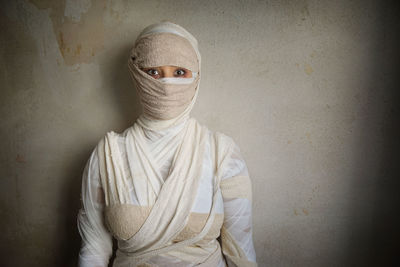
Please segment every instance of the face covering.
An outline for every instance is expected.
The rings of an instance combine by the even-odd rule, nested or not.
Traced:
[[[170,120],[182,114],[191,103],[195,95],[199,82],[199,73],[191,78],[166,78],[156,79],[141,70],[141,68],[148,68],[168,65],[182,67],[190,70],[195,73],[199,71],[199,60],[196,52],[191,43],[185,38],[176,34],[167,32],[157,32],[142,36],[136,41],[129,60],[129,69],[133,80],[135,81],[143,108],[143,114],[152,119],[161,120]]]
[[[158,80],[163,83],[176,84],[189,84],[193,82],[194,80],[194,78],[174,78],[167,77],[163,78],[159,78]]]
[[[164,83],[177,84],[188,84],[192,83],[195,79],[197,73],[193,72],[192,73],[192,77],[190,78],[174,78],[170,77],[160,78],[158,80]]]

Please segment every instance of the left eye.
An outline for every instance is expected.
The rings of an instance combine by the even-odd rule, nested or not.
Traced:
[[[185,73],[186,72],[182,69],[177,70],[175,71],[176,75],[181,76],[183,76]]]

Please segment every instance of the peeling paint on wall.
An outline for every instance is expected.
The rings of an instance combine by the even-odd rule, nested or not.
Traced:
[[[58,1],[36,0],[30,0],[35,6],[41,9],[50,9],[50,16],[53,26],[54,33],[57,39],[60,51],[66,65],[72,65],[80,63],[92,63],[95,55],[104,49],[104,32],[103,16],[106,6],[105,0],[94,1],[92,4],[87,0],[78,1],[76,0]]]

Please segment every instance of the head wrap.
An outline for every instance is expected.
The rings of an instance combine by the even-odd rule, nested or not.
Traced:
[[[129,68],[132,79],[135,81],[143,108],[143,114],[138,118],[137,122],[145,128],[153,130],[159,130],[176,125],[188,118],[191,111],[197,98],[200,79],[201,56],[198,50],[197,41],[190,33],[180,26],[171,22],[161,22],[146,27],[139,35],[135,43],[128,61]],[[168,83],[163,80],[155,79],[140,69],[167,65],[177,66],[191,70],[194,74],[193,79],[189,82],[180,82]]]

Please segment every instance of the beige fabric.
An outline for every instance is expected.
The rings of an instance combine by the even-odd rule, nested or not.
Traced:
[[[208,246],[203,241],[208,233],[217,233],[211,229],[215,225],[221,225],[220,219],[214,212],[217,193],[220,188],[220,171],[225,169],[227,163],[224,159],[229,158],[233,148],[226,142],[230,139],[220,138],[221,135],[208,135],[208,129],[198,124],[195,119],[190,119],[185,127],[183,140],[181,145],[174,157],[169,176],[159,190],[155,203],[150,203],[153,207],[143,224],[133,236],[125,240],[119,240],[118,245],[117,257],[114,264],[115,267],[145,263],[147,259],[159,254],[187,249],[194,244]],[[124,204],[128,196],[125,178],[129,177],[121,165],[121,158],[119,154],[117,142],[118,135],[110,131],[99,144],[98,149],[101,180],[105,193],[106,205]],[[211,153],[215,158],[217,165],[216,181],[214,187],[212,206],[208,216],[191,215],[195,223],[188,225],[191,209],[197,189],[202,165],[205,138],[209,138]],[[147,151],[144,145],[142,128],[136,123],[128,132],[126,137],[128,148],[132,153],[138,153],[135,157],[143,159],[143,167],[148,179],[163,180],[148,165],[146,155]],[[231,253],[234,260],[246,260],[246,256],[226,230],[226,234],[221,232],[222,242],[227,254]],[[225,179],[227,192],[239,186],[247,185],[245,177],[238,176]],[[205,254],[201,256],[197,255],[197,260],[202,260],[210,254]],[[121,231],[124,237],[128,237],[129,233]],[[180,240],[179,233],[185,236]],[[203,226],[199,233],[200,225]],[[232,183],[228,181],[232,179]]]
[[[169,33],[155,33],[145,36],[136,41],[131,53],[132,62],[141,68],[145,68],[169,65],[183,67],[197,73],[199,69],[199,64],[196,53],[190,42],[186,39],[175,34]]]
[[[143,30],[139,35],[137,41],[144,37],[152,34],[167,33],[174,34],[184,38],[189,41],[196,54],[196,58],[198,62],[198,73],[197,77],[201,75],[201,55],[198,48],[198,43],[195,37],[191,34],[185,29],[179,25],[168,21],[163,22],[150,25]],[[150,115],[145,113],[145,112],[138,118],[137,123],[144,128],[150,130],[162,130],[179,124],[189,118],[189,115],[196,101],[198,95],[200,83],[200,77],[197,81],[197,87],[194,95],[189,105],[178,115],[170,119],[156,119]],[[131,56],[128,61],[128,65],[133,63]]]
[[[217,263],[223,262],[222,257],[222,253],[220,245],[218,241],[214,239],[207,245],[194,244],[194,245],[184,247],[171,251],[166,254],[175,258],[178,258],[186,262],[194,263],[196,266],[222,266]]]
[[[138,264],[143,263],[147,258],[200,241],[209,231],[215,219],[215,200],[219,186],[217,179],[214,188],[212,206],[207,221],[202,230],[196,237],[172,244],[172,240],[181,232],[186,224],[197,191],[199,179],[201,175],[205,138],[212,138],[208,133],[208,129],[198,124],[196,120],[190,119],[183,130],[185,135],[172,163],[170,174],[161,187],[152,209],[146,220],[134,236],[126,240],[119,240],[119,250],[117,251],[116,266],[126,266],[125,263],[134,262]],[[127,177],[121,164],[121,158],[118,151],[117,140],[118,136],[112,132],[107,134],[98,146],[101,180],[106,196],[106,205],[124,204],[128,196],[126,181]],[[146,160],[146,150],[143,140],[143,132],[139,125],[135,124],[127,134],[127,140],[130,151],[138,154],[134,157],[143,159],[143,167],[148,179],[156,181],[162,180],[152,168],[146,166],[152,163]],[[107,196],[109,194],[118,196]]]
[[[175,34],[184,38],[190,42],[196,53],[199,61],[199,66],[201,66],[201,57],[200,53],[198,49],[198,43],[195,37],[191,34],[185,29],[181,26],[169,21],[164,21],[159,23],[158,23],[147,26],[139,35],[139,37],[144,37],[144,36],[156,33],[170,33]]]
[[[107,206],[105,209],[105,220],[109,230],[115,237],[119,239],[126,240],[132,237],[140,228],[143,224],[150,213],[151,207],[144,206],[140,206],[128,204],[122,204],[118,205]]]
[[[139,36],[132,50],[128,64],[131,76],[136,84],[142,105],[144,114],[152,119],[165,120],[170,120],[182,114],[192,101],[198,88],[200,72],[191,84],[174,84],[164,83],[143,72],[140,68],[149,67],[153,67],[169,65],[183,67],[199,73],[200,65],[196,52],[189,41],[182,37],[171,33],[154,33],[149,35]]]
[[[113,132],[109,132],[99,143],[97,147],[98,156],[99,160],[99,170],[101,178],[101,182],[104,193],[104,198],[106,206],[116,204],[124,204],[129,202],[129,193],[124,189],[128,187],[127,182],[128,177],[124,169],[124,168],[115,167],[122,164],[122,160],[121,155],[119,151],[116,138],[116,134]]]
[[[187,224],[174,240],[174,242],[179,242],[184,240],[193,238],[201,232],[205,225],[210,214],[198,213],[190,213]],[[223,214],[216,214],[213,224],[208,232],[201,241],[199,241],[195,244],[201,244],[209,242],[214,239],[218,237],[223,223]]]
[[[220,246],[217,246],[217,248],[205,261],[200,264],[199,264],[196,266],[203,267],[213,267],[218,266],[218,264],[220,261],[221,255],[221,251]]]
[[[251,200],[252,198],[252,194],[251,181],[248,176],[236,176],[234,177],[222,180],[220,184],[222,193],[224,199],[243,198],[245,198]]]
[[[154,119],[167,120],[176,117],[184,111],[188,107],[192,100],[197,89],[200,75],[197,75],[193,82],[188,84],[174,84],[164,83],[152,77],[141,70],[139,68],[131,59],[129,63],[129,68],[132,78],[136,83],[144,114]]]
[[[116,204],[118,205],[107,206],[105,209],[105,220],[108,228],[115,237],[121,240],[127,240],[137,233],[137,232],[144,223],[151,211],[151,207],[128,204]],[[201,232],[205,225],[210,214],[198,213],[191,212],[189,215],[187,223],[181,232],[176,237],[172,242],[179,242],[188,239],[193,238]],[[208,233],[204,236],[203,240],[199,241],[198,244],[209,242],[219,236],[223,221],[223,214],[216,214],[214,221]]]
[[[241,247],[237,245],[237,243],[232,235],[227,231],[225,227],[222,227],[221,232],[222,250],[227,258],[228,262],[236,264],[232,266],[243,267],[256,267],[257,263],[250,261],[248,261],[246,255]]]

